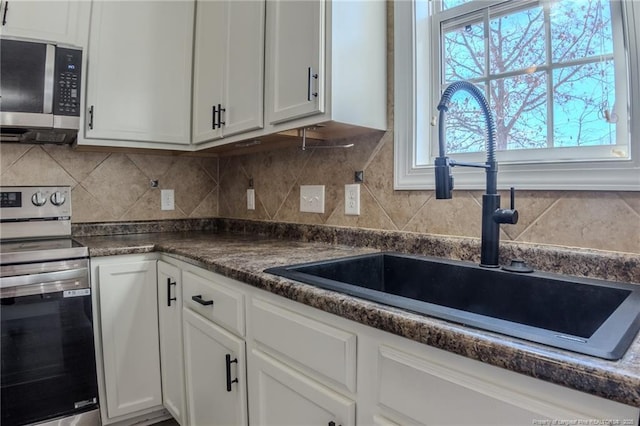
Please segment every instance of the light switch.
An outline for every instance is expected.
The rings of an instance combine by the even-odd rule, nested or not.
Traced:
[[[300,185],[300,212],[324,213],[325,185]]]

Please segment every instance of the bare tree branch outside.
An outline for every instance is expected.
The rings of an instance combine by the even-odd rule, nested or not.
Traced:
[[[449,83],[460,80],[469,80],[484,88],[495,114],[497,130],[497,149],[503,150],[610,145],[616,143],[616,116],[612,112],[615,101],[615,90],[612,25],[609,0],[557,0],[541,4],[529,4],[524,9],[515,2],[512,8],[494,13],[489,9],[488,19],[479,13],[457,18],[450,24],[444,23],[442,33],[443,89]],[[452,100],[447,125],[447,150],[451,153],[484,151],[485,132],[480,112],[464,92],[459,92]],[[444,0],[444,8],[451,8],[470,0]]]

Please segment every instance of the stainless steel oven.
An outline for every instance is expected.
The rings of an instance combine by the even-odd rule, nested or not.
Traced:
[[[100,425],[92,317],[92,310],[88,250],[70,238],[70,187],[2,187],[0,191],[0,297],[1,367],[0,392],[2,425],[54,424]]]

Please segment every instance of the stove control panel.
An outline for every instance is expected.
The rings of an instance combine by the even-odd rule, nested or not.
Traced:
[[[22,187],[0,187],[0,213],[3,221],[21,221],[45,219],[52,220],[70,220],[71,214],[71,188],[68,186],[24,186]]]

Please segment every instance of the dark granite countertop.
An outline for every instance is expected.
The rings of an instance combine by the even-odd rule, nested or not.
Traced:
[[[320,242],[313,239],[289,239],[274,235],[268,236],[249,233],[227,232],[219,227],[215,230],[206,230],[187,232],[160,232],[139,234],[96,236],[74,236],[78,241],[89,247],[91,257],[154,252],[162,252],[256,287],[345,318],[457,354],[526,375],[640,408],[640,334],[636,338],[623,358],[617,361],[610,361],[570,352],[448,322],[303,284],[262,272],[264,268],[380,251],[380,247],[360,246],[345,244]],[[635,254],[629,257],[625,255],[620,263],[621,268],[628,267],[635,271],[637,265]]]

